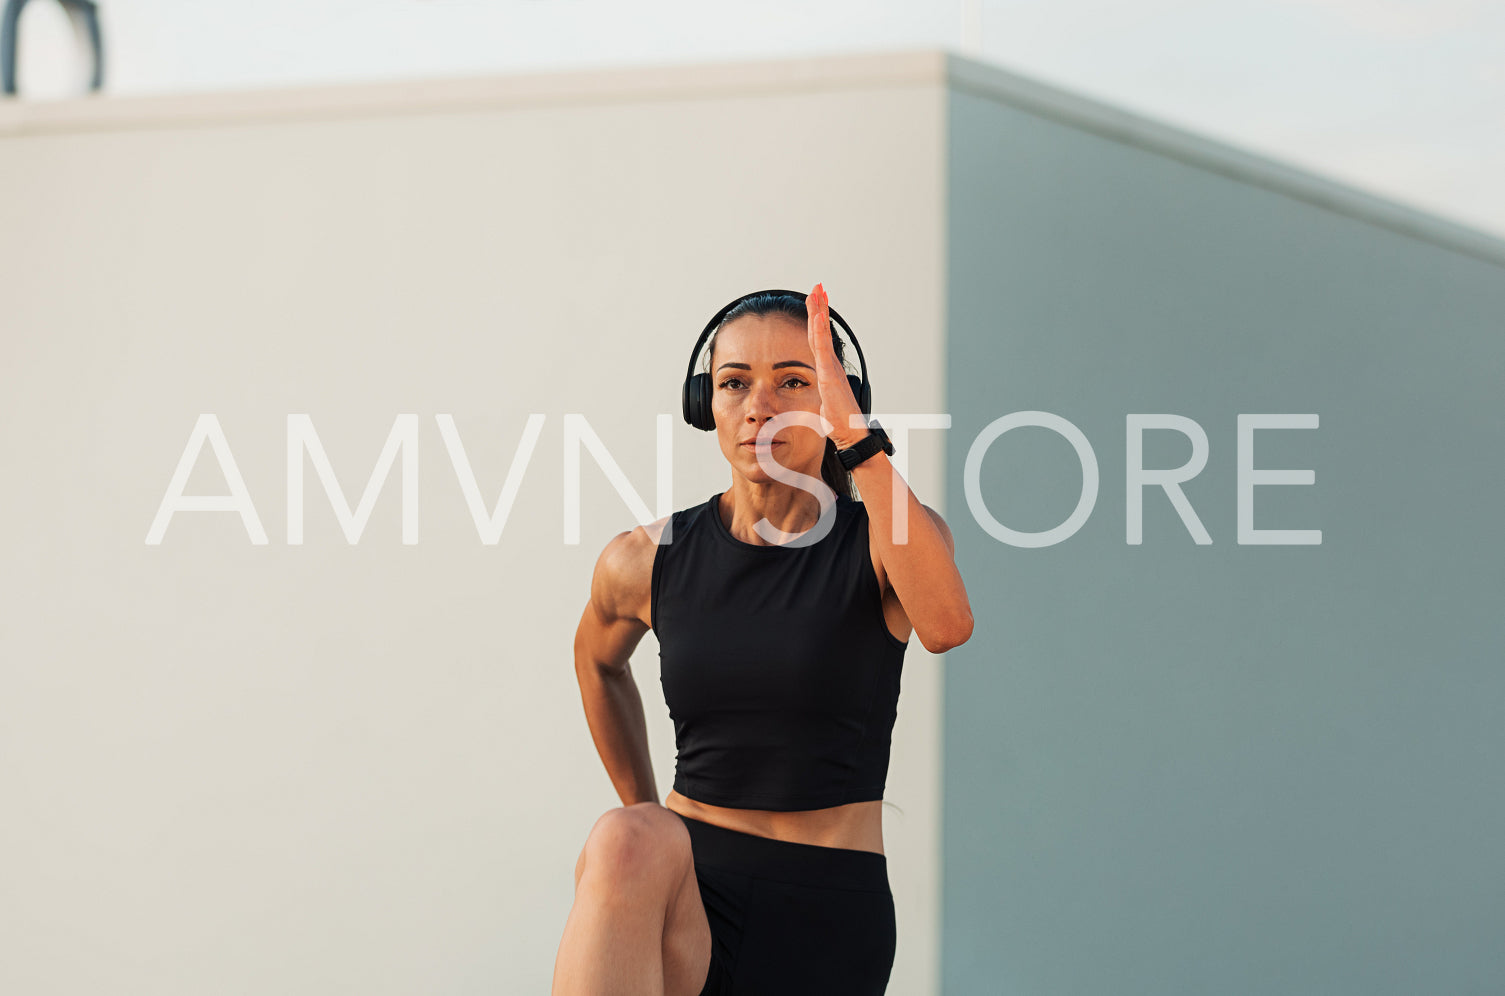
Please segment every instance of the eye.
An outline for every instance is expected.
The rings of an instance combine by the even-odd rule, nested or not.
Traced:
[[[807,382],[804,379],[797,376],[793,376],[784,381],[784,386],[794,386],[798,387],[803,386],[807,386]]]
[[[734,384],[739,385],[741,384],[740,378],[733,377],[729,377],[718,385],[723,388],[728,388],[729,386]]]

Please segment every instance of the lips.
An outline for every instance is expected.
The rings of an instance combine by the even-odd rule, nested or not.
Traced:
[[[739,443],[739,447],[756,448],[761,445],[765,448],[770,448],[773,446],[784,445],[783,441],[779,440],[775,440],[770,443],[764,443],[760,444],[757,440],[750,440]]]

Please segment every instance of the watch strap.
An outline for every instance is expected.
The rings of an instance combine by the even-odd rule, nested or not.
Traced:
[[[845,470],[851,470],[881,450],[891,456],[894,452],[894,446],[877,420],[868,421],[869,433],[851,447],[836,450],[838,458]]]

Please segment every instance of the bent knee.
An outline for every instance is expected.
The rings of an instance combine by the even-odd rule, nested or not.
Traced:
[[[690,858],[688,833],[679,817],[656,803],[640,803],[608,810],[598,819],[593,827],[577,864],[577,886],[583,874],[593,874],[617,881],[662,877],[676,871],[681,872]]]

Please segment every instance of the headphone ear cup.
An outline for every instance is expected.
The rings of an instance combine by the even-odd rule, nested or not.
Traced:
[[[847,378],[851,387],[854,397],[857,401],[861,412],[866,415],[871,413],[871,402],[869,385],[863,382],[859,376],[848,374]]]
[[[699,397],[698,426],[705,431],[713,431],[716,427],[712,406],[713,387],[711,374],[707,373],[698,374],[699,384]]]
[[[698,373],[691,376],[684,384],[682,402],[683,414],[686,422],[699,429],[709,431],[715,428],[714,417],[711,410],[711,394],[712,388],[710,375],[706,373]]]

